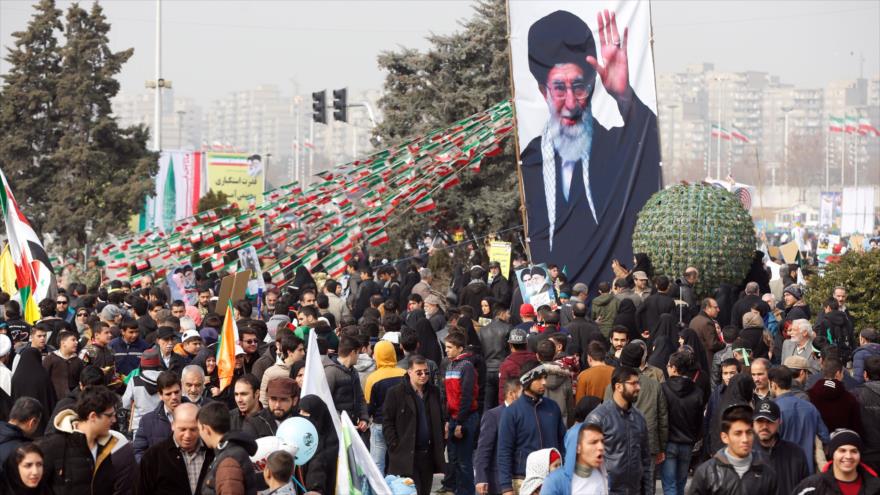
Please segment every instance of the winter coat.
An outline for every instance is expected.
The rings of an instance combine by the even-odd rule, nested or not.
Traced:
[[[266,408],[264,408],[244,419],[241,426],[241,431],[250,435],[256,438],[261,438],[267,436],[274,436],[279,425],[279,420],[276,419],[273,412]],[[295,409],[292,408],[287,417],[291,417]]]
[[[354,302],[352,314],[356,320],[360,320],[365,310],[370,307],[370,299],[373,295],[377,295],[381,293],[381,289],[377,283],[372,280],[367,280],[365,281],[361,281],[358,287],[357,294]]]
[[[487,297],[491,297],[492,293],[488,285],[483,280],[477,279],[473,279],[463,288],[460,294],[459,303],[460,306],[470,306],[473,310],[475,315],[481,314],[481,300]]]
[[[842,362],[847,363],[850,359],[853,351],[857,345],[854,345],[854,336],[851,329],[849,320],[844,312],[837,310],[826,313],[820,313],[817,317],[813,329],[817,337],[819,336],[823,337],[830,343],[838,346],[840,353]]]
[[[762,317],[770,311],[770,308],[768,304],[762,300],[761,296],[757,295],[745,295],[733,305],[731,312],[731,320],[730,324],[742,330],[743,326],[743,316],[750,311],[753,306],[757,307]]]
[[[657,380],[643,374],[639,374],[640,389],[641,389],[634,405],[644,418],[648,429],[648,437],[651,455],[665,451],[669,432],[668,419],[667,401]],[[606,387],[604,396],[605,402],[612,399],[611,384]]]
[[[537,450],[548,448],[555,448],[564,453],[563,441],[565,433],[565,428],[559,408],[554,401],[542,397],[534,398],[524,393],[502,412],[498,433],[497,458],[499,486],[502,492],[512,490],[512,478],[524,478],[526,470],[527,455]]]
[[[761,458],[753,455],[751,465],[741,479],[728,460],[722,449],[695,470],[690,487],[687,491],[688,495],[744,495],[777,494],[777,481],[773,468]]]
[[[661,314],[675,314],[676,306],[673,298],[667,294],[658,292],[647,297],[639,307],[636,312],[637,332],[640,335],[643,330],[651,330],[656,326]],[[634,337],[630,335],[630,341]]]
[[[479,335],[482,351],[485,361],[487,372],[496,376],[502,362],[510,353],[507,341],[512,327],[509,323],[495,319],[480,330]]]
[[[654,480],[647,477],[654,460],[650,451],[647,426],[643,415],[634,407],[623,410],[612,400],[607,400],[591,411],[584,423],[600,426],[604,434],[604,458],[609,480],[609,494],[635,495],[652,492],[648,491],[654,487]]]
[[[587,353],[589,345],[592,341],[598,341],[608,348],[608,339],[605,337],[597,324],[582,317],[576,317],[565,326],[571,336],[567,350],[568,354],[573,355],[578,355],[580,359],[580,364],[582,369],[587,368]]]
[[[148,448],[161,442],[171,436],[172,432],[170,422],[165,411],[165,404],[160,401],[157,407],[152,411],[141,418],[140,424],[133,441],[133,447],[135,457],[139,463]]]
[[[525,350],[513,352],[504,359],[499,368],[499,387],[498,402],[501,403],[504,401],[504,389],[503,384],[510,379],[518,379],[521,375],[521,367],[525,363],[536,359],[534,353]]]
[[[499,274],[498,276],[493,278],[489,285],[491,296],[499,303],[505,306],[509,306],[511,299],[510,283],[508,281],[503,275]]]
[[[813,405],[818,409],[827,428],[832,432],[839,428],[847,428],[862,434],[862,423],[860,417],[858,403],[853,395],[846,390],[841,381],[825,379],[818,382],[811,387],[807,392]]]
[[[764,333],[765,331],[763,327],[748,327],[741,330],[739,336],[743,340],[745,349],[751,349],[752,353],[749,359],[764,358],[768,358],[770,349],[767,345],[764,339]]]
[[[814,472],[815,440],[817,436],[825,445],[829,440],[829,431],[826,427],[819,412],[815,406],[808,401],[798,398],[789,392],[777,397],[775,401],[780,409],[782,421],[779,430],[780,437],[799,446],[807,458],[808,472]]]
[[[598,364],[585,370],[577,376],[575,401],[576,405],[583,397],[590,396],[595,397],[600,399],[604,398],[605,391],[609,385],[615,367],[605,364]]]
[[[572,427],[566,435],[565,440],[565,449],[563,466],[550,473],[545,479],[540,492],[543,495],[581,495],[571,493],[571,486],[577,458],[577,443],[579,436],[579,432],[584,423],[579,423]],[[605,485],[608,486],[608,475],[604,462],[599,469],[600,474],[605,480]],[[575,434],[569,434],[576,428]],[[490,486],[490,493],[493,493]]]
[[[485,412],[481,419],[479,436],[476,450],[474,454],[473,463],[475,474],[475,484],[487,483],[489,493],[500,493],[497,465],[497,448],[498,432],[502,414],[508,406],[503,403]]]
[[[247,416],[241,414],[240,410],[236,407],[229,410],[230,420],[230,431],[241,431],[243,427],[244,423],[248,418],[248,417],[256,415],[260,411],[262,410],[262,406],[260,404],[260,408],[253,412],[251,415]]]
[[[446,399],[446,415],[451,429],[458,425],[464,425],[469,416],[478,411],[478,402],[479,388],[477,372],[469,358],[468,353],[463,353],[447,362],[444,372],[444,383]]]
[[[693,445],[702,437],[701,427],[704,407],[702,393],[690,378],[682,376],[672,376],[660,385],[667,403],[668,417],[668,442]]]
[[[792,322],[799,319],[804,319],[811,320],[811,314],[810,307],[802,301],[799,301],[790,307],[784,309],[784,327],[786,331]]]
[[[548,373],[545,385],[545,398],[553,400],[558,406],[562,416],[563,424],[568,425],[568,417],[569,411],[573,410],[575,404],[574,399],[573,386],[570,372],[557,364],[550,362],[542,363]]]
[[[7,459],[15,450],[19,446],[32,441],[19,427],[4,421],[0,423],[0,475],[3,475],[3,469]]]
[[[433,461],[432,473],[444,472],[444,448],[442,407],[439,390],[430,382],[425,385],[423,399],[419,398],[408,379],[404,379],[389,389],[383,405],[382,418],[382,433],[388,448],[388,461],[387,470],[388,474],[412,477],[416,471],[414,464],[418,425],[417,416],[419,409],[417,401],[423,400],[429,440],[429,452]]]
[[[328,384],[337,412],[346,411],[355,425],[359,420],[368,421],[369,415],[357,371],[352,368],[346,368],[337,361],[325,355],[321,357]]]
[[[876,343],[869,343],[855,349],[852,356],[853,366],[853,377],[856,382],[863,384],[864,380],[865,362],[868,357],[873,356],[880,356],[880,344]]]
[[[132,410],[130,431],[134,432],[138,429],[142,417],[155,409],[161,401],[158,395],[158,389],[156,385],[156,380],[161,371],[157,370],[142,370],[140,374],[129,380],[122,398],[122,406],[123,408]]]
[[[42,364],[48,373],[57,398],[60,399],[66,397],[68,393],[79,385],[79,380],[80,374],[86,365],[74,354],[71,358],[67,359],[61,356],[60,351],[56,351],[43,358]]]
[[[242,432],[230,432],[225,434],[215,449],[214,458],[209,467],[202,486],[202,495],[255,495],[259,482],[249,457],[257,452],[257,443],[249,434]]]
[[[377,367],[375,371],[369,374],[364,384],[364,398],[368,406],[368,412],[374,423],[379,424],[383,423],[383,406],[386,401],[389,390],[406,379],[406,371],[397,367],[396,353],[392,343],[385,341],[379,341],[374,348],[374,355]]]
[[[186,466],[181,453],[173,438],[169,438],[147,449],[139,464],[139,474],[138,481],[135,487],[135,495],[199,495],[204,478],[214,458],[214,449],[205,449],[205,457],[199,476],[196,492],[191,494],[190,485]]]
[[[880,429],[876,425],[880,425],[880,381],[871,381],[864,384],[857,389],[857,397],[859,402],[860,416],[863,425],[875,425],[872,427],[866,428],[862,437],[864,448],[861,453],[863,462],[875,469],[880,469]]]
[[[815,474],[805,479],[795,487],[791,495],[842,495],[837,482],[833,475],[833,470],[829,461],[824,467],[821,473]],[[858,495],[871,495],[880,493],[880,480],[874,470],[862,463],[858,468],[859,474],[862,481],[862,487]]]
[[[691,320],[689,327],[695,331],[700,338],[700,340],[705,350],[707,363],[712,363],[712,358],[714,353],[724,348],[724,345],[719,338],[716,329],[716,324],[714,320],[707,316],[704,312],[701,312]]]
[[[591,316],[600,328],[603,334],[609,334],[618,310],[619,301],[613,293],[608,292],[593,299],[591,307]]]
[[[127,375],[133,370],[140,366],[140,359],[144,351],[149,349],[150,345],[139,337],[134,342],[130,344],[124,341],[123,337],[117,337],[110,341],[109,347],[113,352],[116,365],[116,371],[123,375]]]
[[[764,448],[756,438],[753,445],[753,453],[764,457],[765,461],[774,469],[777,481],[778,493],[787,495],[792,493],[792,491],[797,484],[809,476],[805,454],[797,444],[783,440],[777,436],[776,442],[771,448]]]
[[[74,411],[69,409],[60,412],[53,423],[56,433],[40,439],[36,442],[44,454],[44,476],[48,481],[56,494],[73,495],[129,495],[133,490],[136,466],[131,443],[120,433],[112,430],[106,437],[98,439],[97,461],[92,457],[85,435],[76,430],[75,426],[78,420]]]

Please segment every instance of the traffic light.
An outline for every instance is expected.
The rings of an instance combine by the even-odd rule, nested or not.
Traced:
[[[312,93],[312,101],[313,113],[312,117],[314,122],[326,124],[327,121],[326,116],[326,89],[321,91]]]
[[[347,88],[342,88],[344,89],[333,90],[333,116],[335,121],[347,122]]]

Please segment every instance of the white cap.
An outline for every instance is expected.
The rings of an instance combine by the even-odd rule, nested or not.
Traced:
[[[185,342],[189,340],[194,338],[202,340],[202,338],[198,331],[194,330],[186,330],[183,335],[182,342]]]
[[[400,332],[386,332],[383,336],[381,340],[390,342],[393,344],[399,344],[400,336]]]
[[[240,345],[236,344],[235,347],[235,356],[241,355],[245,355],[246,353],[244,350]]]
[[[12,345],[11,341],[8,336],[4,334],[0,334],[0,357],[6,356],[12,350]]]

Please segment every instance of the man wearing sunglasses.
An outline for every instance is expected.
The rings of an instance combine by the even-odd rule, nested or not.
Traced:
[[[387,473],[409,477],[415,481],[418,495],[430,495],[433,474],[443,472],[444,458],[443,421],[439,388],[430,382],[430,374],[427,361],[424,357],[416,355],[410,358],[407,374],[402,382],[390,388],[384,401],[382,431],[388,450]]]

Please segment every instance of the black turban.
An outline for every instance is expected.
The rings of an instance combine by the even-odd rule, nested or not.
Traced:
[[[591,31],[587,24],[577,16],[569,12],[560,10],[552,13],[538,20],[530,27],[528,35],[528,54],[530,71],[540,85],[545,86],[549,71],[557,64],[571,63],[580,67],[584,74],[585,81],[589,82],[595,78],[595,69],[585,61],[587,56],[596,57],[596,45]]]

